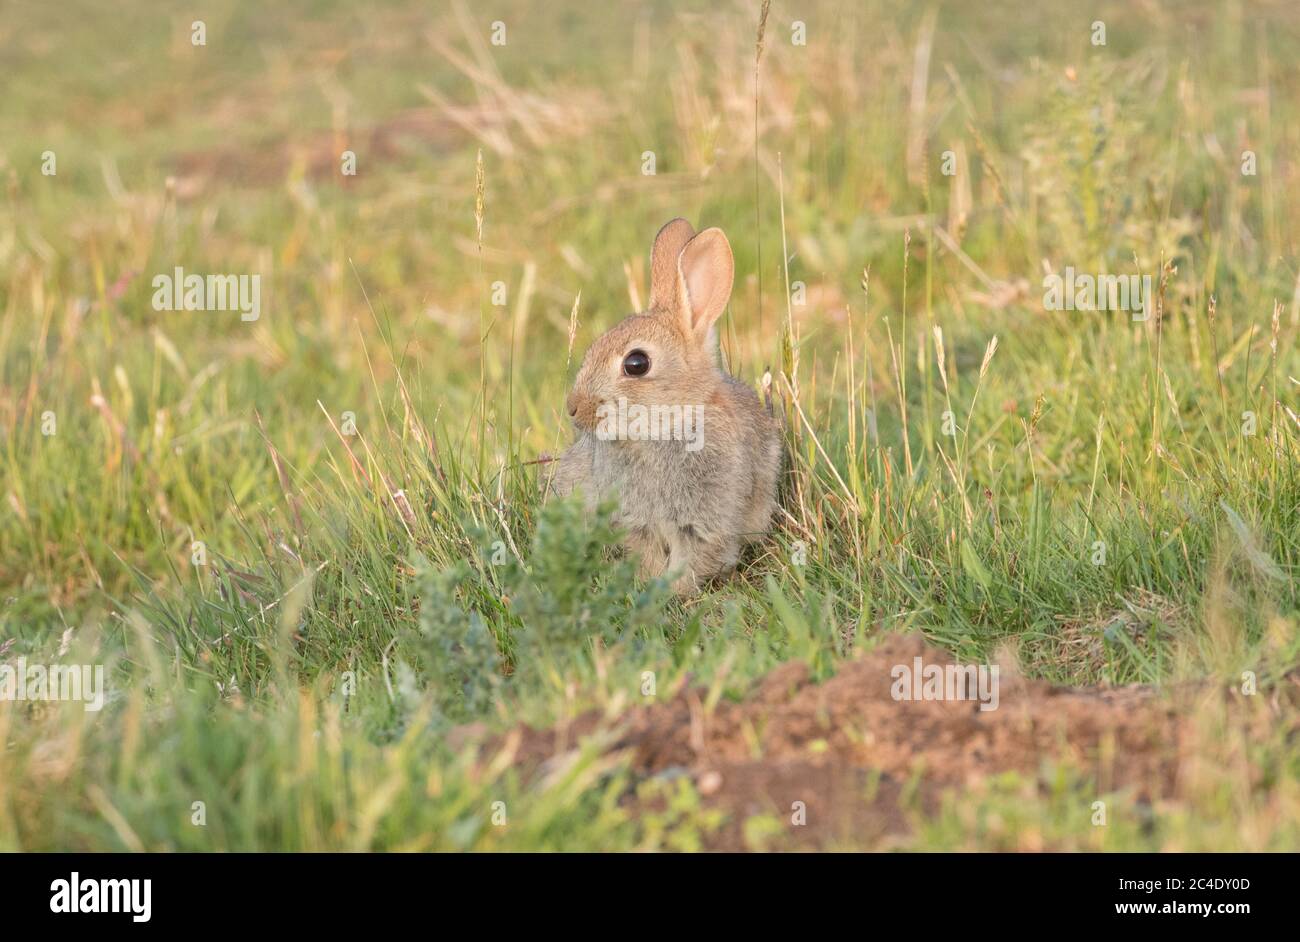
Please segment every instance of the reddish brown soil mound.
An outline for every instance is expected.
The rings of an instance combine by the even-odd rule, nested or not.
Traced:
[[[785,830],[797,836],[784,846],[874,846],[909,829],[898,798],[907,790],[925,807],[934,807],[945,789],[960,790],[989,775],[1009,771],[1037,775],[1048,761],[1065,762],[1094,779],[1098,794],[1124,788],[1149,801],[1173,793],[1187,742],[1181,711],[1146,688],[1066,689],[1016,677],[1000,676],[998,708],[982,712],[976,700],[897,700],[890,694],[897,665],[953,665],[951,656],[926,646],[918,637],[895,636],[840,668],[833,677],[815,684],[803,663],[790,662],[771,672],[743,702],[719,701],[710,712],[704,706],[705,690],[685,689],[670,701],[632,708],[613,721],[591,712],[562,727],[545,730],[520,729],[515,761],[523,768],[547,771],[594,733],[609,736],[605,751],[627,750],[634,773],[647,778],[689,775],[708,806],[726,811],[725,825],[708,839],[711,848],[744,848],[744,820],[762,812],[789,823],[795,801],[805,803],[806,825]]]

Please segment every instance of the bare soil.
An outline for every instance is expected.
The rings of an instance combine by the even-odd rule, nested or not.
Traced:
[[[626,752],[634,774],[642,779],[690,776],[705,806],[726,812],[722,827],[705,838],[710,849],[747,849],[744,821],[763,812],[789,824],[796,800],[805,804],[806,824],[783,829],[779,847],[880,847],[910,832],[905,806],[935,809],[946,791],[960,791],[1001,772],[1041,775],[1049,761],[1070,765],[1096,785],[1097,795],[1126,788],[1142,803],[1175,794],[1190,746],[1188,717],[1191,691],[1167,690],[1159,696],[1150,688],[1062,688],[1016,676],[1001,676],[998,708],[982,712],[975,700],[897,700],[891,695],[892,669],[921,657],[925,665],[954,663],[950,655],[925,645],[918,636],[894,636],[842,666],[834,676],[816,684],[800,661],[780,665],[738,703],[723,699],[706,711],[705,690],[688,686],[668,701],[633,707],[613,721],[593,711],[561,727],[539,730],[520,726],[510,738],[518,767],[545,774],[593,734],[605,738],[604,752]],[[630,789],[624,801],[635,810],[643,799]]]

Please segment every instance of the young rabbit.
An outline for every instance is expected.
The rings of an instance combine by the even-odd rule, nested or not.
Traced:
[[[735,269],[726,235],[715,227],[696,234],[689,222],[678,217],[660,229],[652,248],[649,305],[647,311],[627,317],[597,340],[587,352],[566,405],[578,433],[574,444],[558,459],[554,480],[555,494],[582,493],[591,507],[606,496],[617,500],[616,522],[627,532],[626,545],[640,556],[644,576],[669,575],[675,592],[686,595],[735,566],[742,544],[762,538],[773,514],[782,447],[779,427],[752,389],[721,370],[715,324],[729,302]]]

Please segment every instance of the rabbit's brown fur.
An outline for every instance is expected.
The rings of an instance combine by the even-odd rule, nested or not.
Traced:
[[[734,267],[730,247],[722,231],[713,227],[696,235],[688,222],[676,218],[659,231],[652,250],[650,305],[645,312],[628,317],[597,340],[587,352],[566,404],[579,436],[558,461],[553,484],[555,494],[583,493],[590,507],[605,496],[618,500],[617,522],[626,530],[628,547],[640,555],[643,575],[670,575],[675,591],[686,594],[735,566],[742,544],[760,539],[770,525],[781,459],[781,437],[778,425],[750,387],[721,370],[715,325],[730,298]],[[699,407],[701,444],[694,451],[681,440],[610,439],[597,433],[602,407],[609,408],[620,399],[640,407]],[[641,350],[650,357],[650,371],[640,377],[624,374],[624,359],[633,350]]]

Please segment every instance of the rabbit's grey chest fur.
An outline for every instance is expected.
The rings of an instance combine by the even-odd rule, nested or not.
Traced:
[[[594,481],[602,494],[617,497],[619,523],[629,529],[647,528],[667,536],[672,529],[691,528],[701,532],[719,532],[734,515],[735,475],[744,473],[728,455],[708,447],[689,452],[680,441],[606,441],[593,440],[592,468]]]

